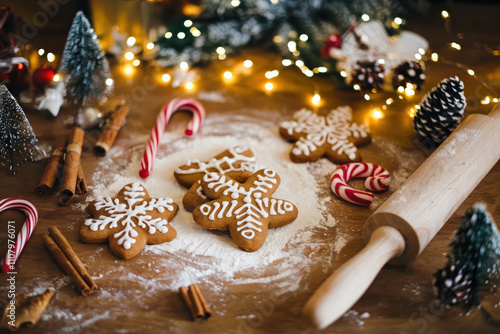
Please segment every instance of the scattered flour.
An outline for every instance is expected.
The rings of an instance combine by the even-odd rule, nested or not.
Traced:
[[[116,319],[123,316],[123,309],[132,307],[140,312],[148,312],[153,299],[163,298],[168,291],[176,291],[179,287],[201,282],[212,303],[220,306],[218,312],[222,315],[235,297],[226,291],[232,286],[246,285],[245,290],[280,296],[307,290],[311,268],[330,270],[334,260],[353,236],[348,225],[338,223],[344,216],[330,207],[336,203],[331,193],[328,180],[336,165],[325,159],[307,164],[293,164],[289,158],[290,144],[280,138],[277,125],[281,119],[281,112],[248,110],[233,114],[209,114],[201,131],[193,138],[183,137],[183,125],[168,130],[164,135],[150,177],[143,181],[138,175],[141,158],[149,136],[130,132],[126,139],[122,136],[120,145],[115,147],[101,160],[90,178],[88,202],[100,195],[114,197],[123,186],[132,182],[141,182],[153,197],[171,197],[180,207],[178,214],[170,223],[177,230],[177,238],[171,242],[158,245],[148,245],[142,253],[129,261],[111,260],[107,245],[95,245],[95,251],[81,255],[100,288],[95,297],[84,299],[93,306],[80,304],[80,299],[62,298],[57,307],[51,307],[41,318],[52,323],[63,333],[96,327],[102,319]],[[244,252],[235,245],[228,233],[207,230],[194,223],[192,215],[182,208],[182,199],[187,189],[178,184],[173,175],[174,169],[192,158],[207,160],[226,149],[236,146],[252,147],[256,153],[257,163],[277,171],[281,178],[281,185],[274,197],[290,200],[299,208],[297,220],[286,226],[269,230],[266,243],[255,253]],[[398,187],[423,160],[421,152],[402,152],[400,148],[389,142],[374,141],[375,154],[383,150],[396,165],[386,167],[393,171],[393,186]],[[26,284],[26,288],[38,288],[42,293],[45,288],[73,289],[67,277],[63,274],[55,279],[40,278]],[[344,316],[362,327],[369,314],[350,311]],[[218,102],[219,96],[208,94],[203,99]],[[86,205],[72,205],[85,216]],[[108,265],[103,265],[99,259],[106,253]],[[81,222],[75,222],[70,225],[76,232]],[[68,313],[69,303],[78,313]],[[105,312],[96,313],[94,309],[107,308]],[[381,202],[373,203],[375,209]]]
[[[307,164],[293,164],[289,158],[290,144],[279,137],[275,121],[276,115],[272,113],[254,118],[243,115],[217,116],[208,117],[201,132],[193,138],[183,137],[181,128],[166,132],[163,138],[149,178],[142,180],[138,175],[144,144],[132,147],[126,155],[129,160],[118,173],[101,172],[101,168],[107,170],[109,161],[103,161],[93,175],[91,192],[86,201],[94,200],[97,195],[114,197],[123,186],[129,183],[139,181],[145,186],[151,197],[170,197],[181,206],[178,215],[170,222],[177,232],[177,238],[168,243],[147,246],[140,256],[148,259],[147,269],[164,272],[167,268],[175,270],[175,279],[157,279],[143,278],[138,275],[118,266],[112,272],[122,272],[122,279],[139,282],[146,289],[156,289],[162,281],[161,288],[176,290],[181,286],[215,280],[231,281],[231,284],[248,284],[278,282],[283,290],[292,291],[302,288],[301,279],[308,275],[308,264],[313,260],[303,251],[320,242],[314,236],[319,229],[335,235],[336,220],[329,212],[329,201],[322,198],[317,176],[330,174],[336,166],[329,162],[318,162],[313,169]],[[275,170],[281,178],[281,185],[273,196],[289,200],[298,207],[299,215],[294,222],[283,227],[270,229],[265,243],[257,252],[249,253],[241,250],[232,240],[228,233],[207,230],[195,224],[191,214],[182,207],[182,199],[187,189],[177,183],[173,175],[174,169],[192,159],[208,160],[222,151],[235,146],[247,146],[255,149],[257,162],[261,165]],[[347,241],[348,236],[338,235],[339,242],[330,246],[337,254]],[[279,272],[274,266],[279,263]]]

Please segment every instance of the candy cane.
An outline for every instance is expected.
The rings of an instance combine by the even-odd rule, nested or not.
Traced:
[[[356,204],[368,206],[374,201],[374,195],[370,192],[355,189],[347,185],[347,182],[352,178],[360,178],[367,177],[364,184],[366,189],[373,191],[380,191],[385,190],[389,187],[391,180],[390,174],[383,167],[370,163],[349,163],[338,167],[332,175],[331,180],[331,189],[337,196],[349,202]]]
[[[169,120],[174,113],[179,110],[188,110],[192,112],[193,116],[186,128],[185,133],[188,136],[193,136],[199,131],[205,117],[205,111],[202,105],[198,102],[192,99],[186,98],[176,98],[164,106],[158,116],[156,124],[152,131],[148,146],[145,150],[141,163],[141,168],[139,175],[143,178],[147,178],[152,170],[154,158],[155,158],[158,152],[159,144]]]
[[[0,201],[0,212],[9,209],[17,209],[23,211],[27,215],[27,219],[18,234],[15,243],[12,245],[9,238],[8,250],[7,253],[0,263],[2,271],[6,273],[13,271],[16,262],[37,224],[38,218],[38,212],[35,206],[30,202],[21,198],[7,198]]]

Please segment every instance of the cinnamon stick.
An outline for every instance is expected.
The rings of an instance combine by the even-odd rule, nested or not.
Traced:
[[[188,290],[189,296],[192,302],[196,319],[200,319],[204,318],[204,314],[203,307],[197,293],[193,291],[193,285],[192,285],[188,287]]]
[[[204,297],[201,292],[200,288],[195,284],[188,286],[188,290],[184,287],[180,287],[179,291],[183,300],[187,307],[193,319],[193,320],[204,319],[208,319],[211,315],[211,311]]]
[[[80,164],[78,171],[76,185],[75,190],[77,194],[86,194],[88,190],[88,189],[84,173],[82,168]]]
[[[69,260],[75,269],[92,291],[93,292],[97,290],[97,286],[87,271],[82,262],[77,255],[67,240],[57,227],[53,226],[48,229],[50,235]]]
[[[66,148],[68,139],[66,134],[60,138],[57,148],[54,149],[44,170],[43,174],[39,183],[35,188],[35,193],[38,195],[46,195],[50,194],[53,188],[60,170],[63,165],[64,157],[64,152]]]
[[[30,296],[27,294],[15,296],[15,304],[9,303],[6,307],[0,321],[0,328],[8,329],[12,331],[16,331],[24,325],[31,327],[36,324],[47,307],[54,293],[53,289],[47,289],[42,295]],[[15,314],[15,320],[12,320],[12,311]],[[13,310],[12,310],[11,305],[13,305]]]
[[[71,132],[68,141],[69,143],[66,150],[66,155],[64,163],[63,179],[61,185],[61,192],[59,196],[59,204],[63,205],[67,205],[73,197],[75,193],[76,183],[78,171],[80,167],[80,158],[84,135],[84,131],[78,127],[74,127]]]
[[[184,287],[180,287],[179,290],[180,293],[182,298],[188,309],[194,321],[195,320],[197,319],[193,304],[188,292],[188,290]]]
[[[69,275],[70,279],[72,280],[76,287],[83,296],[87,296],[92,292],[88,285],[78,273],[72,264],[68,259],[64,253],[59,247],[52,237],[48,234],[43,234],[43,242],[52,256],[65,273]]]
[[[113,144],[119,131],[122,127],[125,119],[129,112],[129,108],[128,105],[120,105],[108,122],[108,124],[102,133],[94,149],[95,153],[100,156],[104,156]]]

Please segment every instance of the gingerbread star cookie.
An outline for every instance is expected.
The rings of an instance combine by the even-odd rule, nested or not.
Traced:
[[[80,240],[89,243],[104,243],[109,241],[110,248],[113,254],[123,259],[129,259],[137,255],[145,248],[146,244],[158,244],[172,241],[176,236],[176,230],[168,223],[177,214],[178,206],[169,198],[151,198],[145,188],[140,184],[136,182],[124,186],[115,198],[99,196],[96,201],[91,202],[88,209],[93,218],[86,220],[80,229]]]
[[[246,182],[242,184],[225,175],[218,173],[209,173],[204,176],[201,182],[202,188],[206,195],[213,200],[198,207],[193,211],[193,217],[196,223],[204,228],[225,231],[229,230],[231,236],[236,244],[245,251],[253,252],[259,249],[265,242],[268,228],[280,227],[289,224],[295,220],[298,214],[298,210],[294,204],[288,201],[272,197],[280,183],[280,179],[276,172],[270,169],[261,169],[248,178]]]
[[[174,171],[174,175],[178,182],[183,185],[190,188],[183,198],[183,204],[186,210],[192,212],[198,206],[211,200],[204,194],[199,181],[209,172],[215,172],[228,175],[239,182],[245,182],[253,173],[262,168],[255,163],[256,158],[254,152],[251,148],[238,146],[224,151],[208,161],[203,162],[196,159],[188,161],[186,164],[179,167]]]
[[[351,162],[362,161],[356,146],[360,146],[371,142],[371,133],[363,126],[352,122],[352,109],[348,106],[341,106],[331,111],[325,116],[320,116],[308,110],[304,109],[298,111],[294,113],[293,120],[281,123],[280,130],[280,135],[285,139],[295,143],[290,153],[290,157],[293,162],[308,162],[317,160],[325,156],[333,162],[341,164]]]

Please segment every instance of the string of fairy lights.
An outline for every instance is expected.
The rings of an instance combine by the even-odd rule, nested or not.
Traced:
[[[323,74],[331,71],[326,67],[322,66],[309,69],[301,59],[293,60],[300,55],[297,43],[307,43],[310,37],[305,34],[301,34],[296,41],[288,41],[287,47],[291,57],[282,59],[281,64],[282,68],[274,68],[264,71],[264,77],[262,81],[261,90],[270,95],[277,87],[276,79],[284,68],[294,66],[299,69],[304,76],[311,78],[318,74]],[[447,60],[442,57],[435,51],[421,49],[413,56],[417,62],[427,61],[438,62],[457,67],[476,79],[485,87],[488,93],[479,101],[484,105],[499,102],[499,96],[483,77],[477,75],[475,71],[467,65]],[[397,97],[388,97],[381,106],[371,106],[370,116],[375,120],[385,117],[385,112],[391,105],[395,104],[397,99],[404,100],[408,103],[407,112],[412,119],[420,106],[416,104],[409,103],[416,92],[416,85],[408,83],[404,86],[400,86],[396,88]],[[198,76],[193,71],[188,63],[183,60],[173,72],[160,74],[158,80],[165,84],[176,82],[175,87],[181,87],[188,92],[196,89],[195,81]],[[246,59],[226,70],[221,73],[221,80],[229,84],[233,83],[243,76],[257,75],[251,72],[255,62],[250,59]],[[125,51],[120,66],[124,75],[130,77],[134,75],[136,67],[141,66],[141,60],[131,51]],[[309,95],[309,103],[316,108],[324,104],[320,91],[313,85],[312,91]],[[195,38],[200,37],[202,33],[194,24],[192,20],[186,19],[183,24]],[[447,10],[443,10],[440,15],[444,21],[445,30],[451,33],[451,15]],[[220,46],[215,48],[214,55],[221,61],[225,61],[227,57],[226,48]],[[56,58],[54,54],[39,48],[38,53],[40,57],[46,55],[48,63],[53,63]],[[182,32],[175,33],[168,31],[164,34],[166,39],[176,38],[181,39],[186,38],[186,33]],[[370,101],[372,97],[369,93],[362,91],[359,85],[355,84],[352,89],[360,92],[366,101]],[[392,28],[397,29],[405,23],[404,19],[397,17],[391,23]],[[126,45],[129,49],[137,45],[137,39],[133,36],[129,36],[126,40]],[[456,41],[450,41],[448,45],[451,50],[461,52],[462,46]],[[489,47],[483,47],[494,56],[500,56],[500,51]],[[146,51],[153,52],[155,48],[154,42],[148,42],[145,47]],[[366,22],[371,19],[368,14],[363,14],[360,19]],[[231,5],[235,7],[240,5],[240,0],[232,0]],[[274,36],[274,42],[281,42],[281,36]],[[340,71],[340,76],[345,78],[349,75],[344,71]],[[113,79],[109,79],[106,83],[110,86],[114,84]],[[57,73],[52,80],[57,81],[61,79]],[[379,64],[385,64],[384,59],[378,59]],[[271,0],[272,4],[277,4],[280,0]]]

